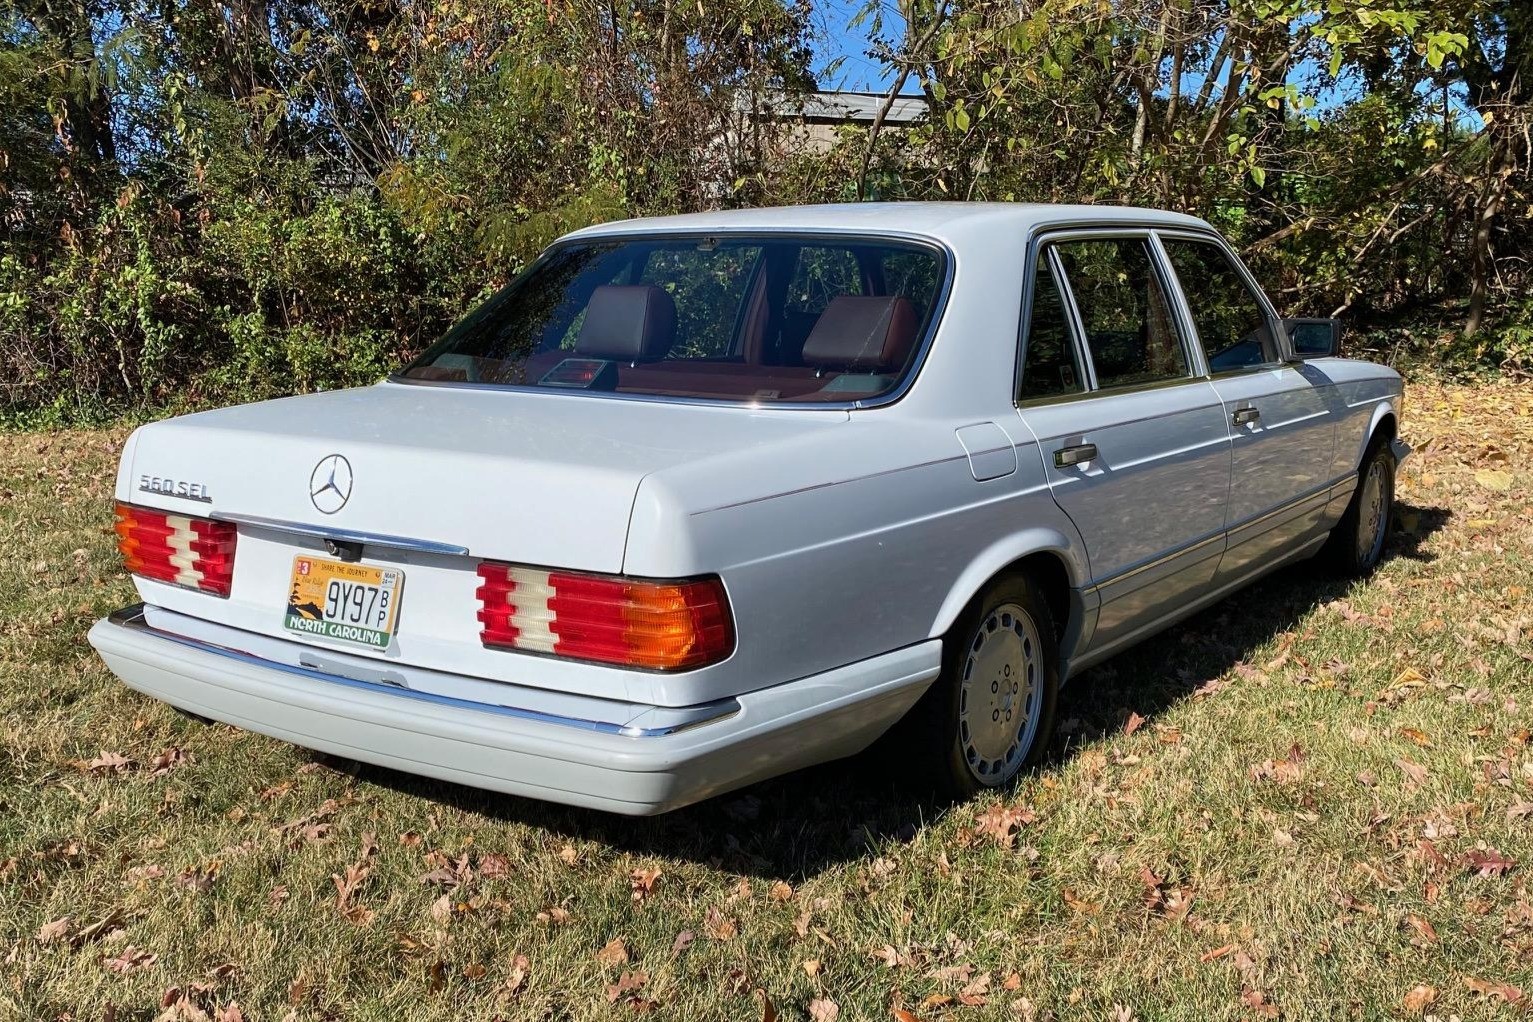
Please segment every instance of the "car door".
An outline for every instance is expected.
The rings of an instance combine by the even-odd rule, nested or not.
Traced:
[[[1053,497],[1084,537],[1092,577],[1087,595],[1099,598],[1099,610],[1089,648],[1095,651],[1126,643],[1209,590],[1223,548],[1230,461],[1224,406],[1192,358],[1178,322],[1152,236],[1146,232],[1103,230],[1045,237],[1037,246],[1018,392],[1019,415],[1038,440]]]
[[[1218,570],[1221,586],[1256,572],[1320,534],[1331,481],[1330,470],[1335,441],[1334,391],[1321,369],[1290,360],[1278,318],[1248,272],[1223,242],[1208,234],[1162,232],[1159,238],[1177,280],[1189,326],[1228,417],[1232,464],[1227,526],[1229,546]]]

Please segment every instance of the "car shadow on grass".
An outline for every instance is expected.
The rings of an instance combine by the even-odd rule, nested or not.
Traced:
[[[696,862],[742,876],[799,883],[839,865],[872,855],[890,842],[911,841],[927,823],[954,807],[952,802],[925,791],[905,766],[909,753],[892,737],[853,758],[806,769],[655,818],[634,819],[498,794],[364,765],[353,769],[358,778],[498,820],[542,828],[570,839],[599,841],[617,851]],[[1247,659],[1252,651],[1295,626],[1314,608],[1343,597],[1361,583],[1324,576],[1313,564],[1303,563],[1284,569],[1072,680],[1061,696],[1055,743],[1042,770],[1056,769],[1082,747],[1121,730],[1132,713],[1148,721]],[[1432,560],[1424,542],[1450,520],[1448,509],[1401,504],[1385,559]]]

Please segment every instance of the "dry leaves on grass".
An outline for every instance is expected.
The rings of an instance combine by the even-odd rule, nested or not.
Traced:
[[[704,932],[712,939],[716,941],[730,941],[738,935],[738,923],[715,907],[707,911],[704,922]]]
[[[840,1016],[839,1005],[834,1001],[827,998],[816,998],[810,1001],[808,1009],[811,1022],[835,1022]]]
[[[110,959],[105,960],[103,964],[110,971],[121,974],[125,974],[154,964],[158,956],[129,945],[118,955]]]
[[[597,952],[596,959],[599,964],[606,968],[613,968],[630,962],[630,956],[625,941],[620,937],[610,941]]]
[[[1439,993],[1436,987],[1424,984],[1420,984],[1411,989],[1405,996],[1403,1000],[1403,1008],[1408,1013],[1418,1015],[1424,1013],[1425,1009],[1436,1001]]]
[[[641,903],[651,894],[657,882],[662,877],[662,870],[658,868],[636,868],[631,873],[630,878],[631,896],[634,903]]]
[[[1471,993],[1481,997],[1500,1001],[1510,1005],[1521,1003],[1525,992],[1520,988],[1504,982],[1487,980],[1468,976],[1464,976],[1464,983]]]
[[[1030,808],[1023,806],[994,805],[977,815],[973,834],[984,837],[988,837],[1001,847],[1009,849],[1014,846],[1017,833],[1022,827],[1032,823],[1036,820],[1036,813]]]
[[[1174,922],[1182,922],[1186,920],[1192,908],[1194,897],[1190,888],[1170,886],[1165,880],[1146,867],[1141,870],[1141,880],[1146,889],[1144,900],[1146,906],[1150,913]]]

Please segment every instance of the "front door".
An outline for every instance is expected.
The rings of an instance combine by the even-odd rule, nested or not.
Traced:
[[[1168,299],[1168,292],[1147,234],[1121,231],[1072,234],[1049,240],[1039,249],[1019,393],[1020,416],[1037,438],[1055,500],[1071,518],[1084,539],[1100,610],[1089,646],[1094,652],[1125,644],[1210,590],[1223,547],[1230,465],[1230,443],[1223,402],[1191,358]]]
[[[1254,573],[1320,535],[1331,480],[1329,471],[1335,442],[1335,417],[1329,408],[1334,392],[1319,368],[1287,361],[1277,320],[1268,302],[1232,253],[1211,236],[1162,233],[1161,240],[1177,278],[1215,389],[1224,405],[1232,447],[1232,473],[1228,512],[1229,546],[1218,572],[1221,586]]]

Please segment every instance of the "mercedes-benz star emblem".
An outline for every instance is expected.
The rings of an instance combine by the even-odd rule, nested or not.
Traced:
[[[322,459],[316,466],[311,476],[309,490],[312,503],[323,514],[334,514],[344,507],[351,494],[353,483],[352,470],[348,460],[340,454],[333,454]]]

